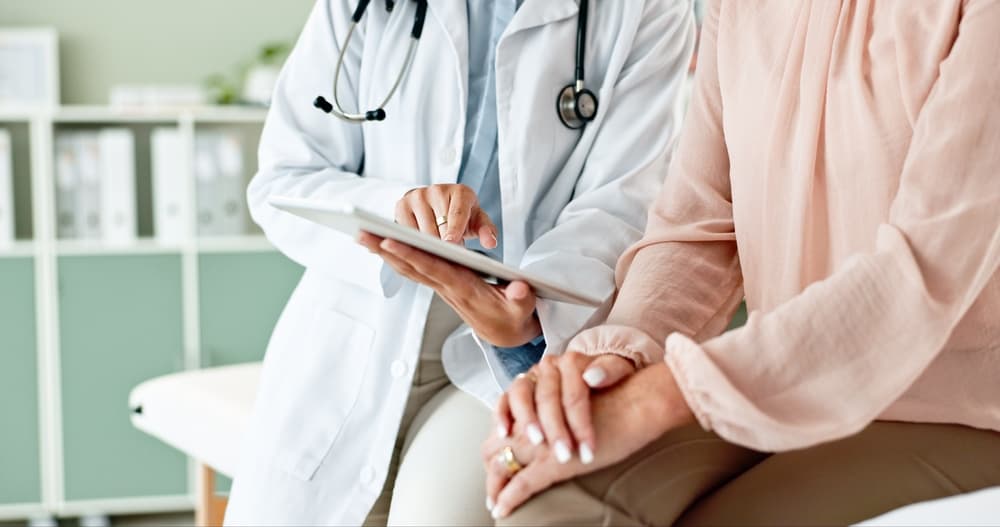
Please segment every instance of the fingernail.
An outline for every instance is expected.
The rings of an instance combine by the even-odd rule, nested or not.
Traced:
[[[599,385],[607,376],[606,372],[601,367],[593,367],[586,370],[583,375],[583,379],[588,386],[595,387]]]
[[[495,520],[502,519],[505,515],[503,509],[500,507],[495,507],[491,512],[491,517]]]
[[[491,234],[491,236],[495,245],[498,245],[498,239],[496,235],[495,234]]]
[[[509,431],[506,425],[501,424],[497,426],[497,433],[498,437],[502,439],[507,437],[509,433]]]
[[[527,425],[526,431],[528,438],[532,445],[537,446],[543,443],[544,437],[540,429],[535,424]]]
[[[443,240],[449,242],[453,242],[457,240],[457,237],[452,233],[446,233],[443,238]]]
[[[561,440],[559,440],[554,443],[553,447],[554,451],[557,461],[561,464],[565,464],[569,462],[571,458],[571,453],[566,443]]]
[[[487,496],[486,499],[486,510],[492,512],[495,506],[495,502],[494,501],[491,497]]]
[[[588,443],[581,443],[579,446],[579,455],[581,462],[585,465],[591,464],[594,460],[594,455],[592,450]]]

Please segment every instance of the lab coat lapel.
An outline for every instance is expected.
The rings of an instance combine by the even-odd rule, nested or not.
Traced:
[[[431,17],[441,28],[449,44],[454,66],[450,71],[457,77],[453,80],[458,89],[457,97],[454,102],[458,121],[456,130],[464,130],[467,117],[469,67],[468,62],[469,52],[468,17],[466,0],[429,0],[428,5]],[[433,180],[434,184],[456,183],[458,175],[457,171],[433,171]],[[448,67],[439,61],[448,60],[446,55],[434,59],[440,75],[446,76],[450,73]],[[460,156],[462,144],[446,147],[450,153],[456,150]]]
[[[461,114],[464,119],[468,96],[468,64],[469,50],[468,17],[466,0],[430,0],[428,4],[431,15],[442,28],[447,36],[454,58],[460,91],[457,103],[461,106],[462,110]]]
[[[520,31],[550,24],[576,15],[579,10],[579,0],[525,0],[514,16],[505,32],[505,36],[509,36]]]
[[[525,193],[532,193],[531,188],[523,188],[518,178],[525,176],[536,178],[540,175],[530,170],[518,170],[520,166],[533,166],[536,160],[531,152],[517,152],[512,142],[507,140],[511,135],[538,132],[530,129],[531,122],[513,122],[510,117],[511,109],[510,95],[515,81],[510,68],[503,67],[520,60],[536,60],[545,61],[545,54],[552,50],[524,50],[520,44],[521,38],[511,38],[524,31],[543,27],[576,16],[579,11],[578,0],[525,0],[513,17],[498,44],[496,61],[497,65],[498,135],[500,182],[503,210],[504,231],[508,232],[521,227],[528,218],[528,207],[531,200],[525,198]],[[504,240],[504,261],[516,261],[515,257],[524,251],[523,240],[516,237]],[[556,119],[554,106],[551,117]],[[568,75],[571,71],[571,63],[567,68]]]

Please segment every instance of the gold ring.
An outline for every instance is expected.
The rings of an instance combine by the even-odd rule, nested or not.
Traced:
[[[447,216],[441,215],[442,216],[437,216],[436,221],[438,227],[440,227],[448,223]]]
[[[519,374],[515,377],[515,380],[526,379],[533,383],[533,384],[537,384],[538,380],[537,376],[534,371],[530,370]]]
[[[497,456],[497,459],[500,465],[507,469],[508,475],[512,476],[524,468],[522,464],[518,462],[514,454],[512,447],[508,445],[503,448]]]

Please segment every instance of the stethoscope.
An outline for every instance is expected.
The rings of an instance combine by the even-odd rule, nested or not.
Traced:
[[[360,0],[352,16],[352,22],[340,50],[334,76],[332,104],[322,96],[317,97],[313,103],[315,107],[326,113],[348,122],[361,123],[368,121],[383,121],[386,117],[385,106],[392,98],[412,65],[416,48],[421,36],[426,16],[427,0],[414,0],[417,4],[409,45],[404,63],[394,83],[386,96],[377,108],[363,113],[350,113],[344,110],[339,100],[338,86],[345,55],[350,41],[371,0]],[[575,65],[575,81],[562,89],[557,96],[556,109],[560,121],[570,129],[581,129],[596,118],[599,106],[597,96],[584,86],[584,69],[589,0],[581,0],[578,16]],[[386,0],[386,10],[391,13],[395,4],[395,0]]]

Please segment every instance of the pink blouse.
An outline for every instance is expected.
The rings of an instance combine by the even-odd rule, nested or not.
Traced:
[[[715,1],[706,17],[692,104],[664,188],[651,212],[645,238],[625,254],[618,267],[619,294],[606,325],[584,332],[570,344],[570,351],[623,354],[645,365],[664,356],[699,423],[732,442],[768,452],[799,448],[851,435],[875,419],[960,424],[1000,431],[1000,0],[861,0],[741,1]],[[746,327],[722,333],[744,295],[751,313]]]

